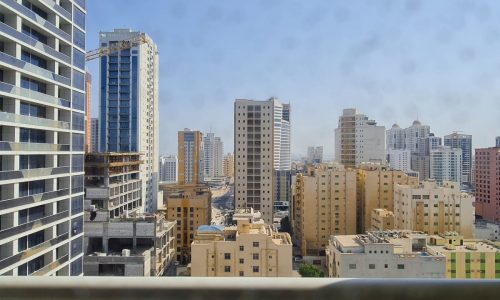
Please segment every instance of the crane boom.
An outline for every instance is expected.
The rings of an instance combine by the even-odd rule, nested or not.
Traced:
[[[129,39],[123,40],[113,43],[108,46],[98,48],[87,52],[86,55],[86,62],[100,57],[101,56],[105,56],[111,53],[122,50],[131,48],[148,42],[148,39],[145,33],[141,33]]]

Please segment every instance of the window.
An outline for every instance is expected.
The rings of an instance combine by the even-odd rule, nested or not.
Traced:
[[[357,264],[349,264],[349,269],[351,270],[355,270],[357,266],[355,265]]]
[[[259,254],[257,253],[253,253],[252,257],[253,255],[253,260],[258,260],[259,258]]]
[[[369,269],[375,269],[375,264],[369,264]]]
[[[231,272],[231,267],[229,266],[225,266],[224,268],[224,272],[228,273]]]
[[[405,269],[405,268],[404,264],[397,264],[397,269],[401,270]]]
[[[259,242],[253,242],[253,247],[259,247]]]
[[[244,250],[244,246],[239,246],[239,251],[243,252]]]
[[[243,277],[244,276],[244,272],[242,271],[240,271],[239,274],[240,277]]]
[[[388,269],[386,268],[388,268],[388,264],[384,264],[384,268]]]
[[[80,30],[75,27],[74,28],[73,43],[77,46],[81,48],[81,49],[85,49],[85,34]]]
[[[224,256],[225,261],[226,260],[230,260],[231,258],[231,254],[229,253],[225,253]]]
[[[254,273],[258,273],[259,271],[259,266],[253,266],[252,269]]]
[[[83,90],[85,89],[85,77],[84,73],[74,70],[73,71],[73,87]]]
[[[244,264],[244,259],[242,258],[240,258],[239,261],[240,264]]]

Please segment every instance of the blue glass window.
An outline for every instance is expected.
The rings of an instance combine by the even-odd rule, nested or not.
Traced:
[[[76,261],[71,262],[70,269],[70,276],[78,276],[82,275],[83,271],[83,262],[82,257],[79,258],[75,260]]]
[[[42,68],[47,69],[47,62],[46,60],[27,51],[23,50],[21,54],[21,59],[24,61],[39,67]]]
[[[83,217],[81,216],[79,217],[77,217],[71,220],[71,236],[74,236],[79,234],[83,232]]]
[[[45,143],[46,142],[46,138],[45,131],[41,130],[32,129],[24,128],[20,128],[20,138],[21,142],[41,143]]]
[[[48,14],[39,7],[33,4],[29,1],[27,0],[23,0],[22,3],[22,5],[29,9],[44,19],[46,19],[47,21],[48,15]]]
[[[80,9],[75,6],[73,12],[73,19],[74,23],[80,27],[80,28],[85,29],[85,14]]]
[[[86,0],[75,0],[74,2],[80,6],[81,8],[86,9]]]
[[[130,72],[128,71],[121,71],[120,73],[120,77],[125,78],[129,78],[130,76]]]
[[[75,48],[73,48],[73,64],[78,68],[83,69],[81,70],[85,69],[85,55],[82,51],[78,50]]]
[[[83,195],[75,197],[74,196],[71,200],[71,213],[73,214],[77,214],[83,212]]]
[[[84,149],[84,135],[82,134],[77,134],[73,133],[72,136],[72,150],[75,151],[83,151]]]
[[[85,36],[84,32],[73,26],[73,43],[77,46],[83,49],[85,49]]]
[[[39,32],[33,29],[26,25],[22,25],[22,32],[27,35],[36,40],[45,44],[47,44],[47,37]]]
[[[43,93],[46,93],[46,84],[23,76],[21,78],[21,87],[27,89]]]
[[[73,112],[72,115],[72,128],[73,130],[77,130],[84,131],[85,127],[85,119],[84,114],[76,112]]]
[[[83,111],[85,110],[85,96],[84,94],[79,92],[73,91],[72,94],[72,106],[75,110],[76,109]]]
[[[79,172],[83,171],[84,156],[82,155],[72,155],[72,162],[71,171],[74,172]]]
[[[84,238],[80,237],[72,241],[71,242],[71,257],[73,257],[77,256],[83,252],[83,239]]]
[[[85,77],[84,73],[74,70],[73,71],[73,87],[83,90],[85,89]]]
[[[84,178],[84,176],[82,175],[78,175],[76,176],[72,176],[71,179],[71,190],[73,194],[81,192],[83,192]]]
[[[24,102],[21,102],[20,109],[21,116],[22,115],[31,116],[35,117],[44,118],[46,117],[46,111],[45,107],[37,105]]]

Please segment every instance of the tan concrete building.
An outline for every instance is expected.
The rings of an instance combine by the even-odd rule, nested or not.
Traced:
[[[410,176],[401,171],[392,170],[385,165],[365,163],[358,166],[357,179],[357,211],[356,215],[357,221],[357,232],[360,233],[371,230],[371,221],[373,209],[382,208],[393,212],[393,200],[394,188],[396,184],[405,184],[414,185],[418,184],[418,178]]]
[[[467,278],[484,279],[500,279],[500,243],[495,243],[488,240],[481,240],[465,239],[456,233],[448,233],[444,234],[430,236],[427,250],[434,255],[440,254],[446,256],[446,278],[458,278],[463,279]]]
[[[437,234],[449,231],[455,231],[467,238],[472,238],[474,230],[473,224],[474,214],[474,196],[461,192],[459,183],[449,182],[445,182],[442,186],[438,186],[436,182],[432,181],[425,181],[418,185],[396,185],[394,192],[394,206],[395,228],[402,229],[418,230],[430,234]]]
[[[388,209],[382,209],[378,208],[373,210],[372,213],[371,227],[371,231],[381,231],[390,230],[394,229],[394,213],[391,211],[386,210]]]
[[[224,176],[232,178],[233,176],[234,178],[234,155],[233,153],[229,153],[225,155],[223,159],[223,172]]]
[[[197,231],[192,247],[191,276],[206,277],[292,277],[292,242],[288,233],[279,233],[273,230],[271,226],[266,224],[261,220],[256,220],[253,209],[239,209],[232,218],[236,221],[237,226],[224,227],[219,225],[201,226]]]
[[[201,183],[203,171],[201,167],[203,148],[202,138],[203,134],[199,131],[193,131],[187,128],[178,132],[178,181],[179,185],[190,184],[196,184]]]
[[[345,278],[445,278],[445,255],[438,253],[432,253],[427,250],[427,235],[420,232],[404,231],[383,231],[381,232],[370,232],[358,235],[344,235],[332,236],[326,252],[327,256],[328,277]]]
[[[202,225],[206,225],[211,223],[211,192],[208,186],[204,184],[192,185],[182,185],[168,184],[160,183],[159,188],[163,193],[163,203],[159,205],[159,211],[163,211],[168,220],[175,220],[177,223],[177,231],[176,244],[177,260],[182,264],[188,264],[191,259],[191,245],[197,228]]]
[[[328,244],[329,237],[333,234],[352,234],[356,233],[356,171],[351,169],[345,169],[340,165],[320,165],[316,168],[311,168],[307,174],[298,174],[294,185],[293,222],[295,236],[296,236],[303,256],[316,256],[321,255]]]

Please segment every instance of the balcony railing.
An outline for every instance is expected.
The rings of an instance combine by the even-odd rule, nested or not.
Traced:
[[[4,82],[0,82],[0,93],[4,92],[10,94],[17,96],[23,97],[28,99],[32,99],[44,102],[48,104],[64,106],[69,108],[71,105],[70,101],[42,93],[27,89],[18,87]]]
[[[280,299],[295,300],[311,299],[320,300],[333,300],[354,299],[359,300],[388,299],[451,299],[456,300],[469,299],[497,299],[500,286],[500,282],[491,280],[445,280],[435,279],[431,280],[405,279],[369,279],[287,278],[227,278],[161,277],[157,278],[147,277],[122,278],[116,277],[82,277],[15,277],[0,277],[0,284],[1,296],[5,299],[121,299],[167,299],[171,300],[206,299],[234,300],[238,299],[253,300],[276,300]]]
[[[72,19],[71,16],[72,16],[71,12],[68,11],[61,6],[57,4],[56,4],[54,0],[42,0],[46,5],[50,7],[58,13],[63,16],[70,20]]]
[[[69,216],[69,211],[66,211],[49,216],[30,222],[13,227],[6,229],[0,231],[0,240],[6,239],[16,235],[21,234],[32,229],[47,225],[56,222]]]
[[[70,166],[64,166],[62,167],[55,167],[31,169],[17,170],[4,171],[0,171],[0,180],[26,179],[37,177],[56,175],[64,174],[66,173],[70,173]]]
[[[21,143],[4,141],[0,141],[0,151],[18,151],[49,152],[70,151],[70,145],[64,144],[37,143]]]
[[[24,124],[29,125],[54,128],[59,129],[65,129],[70,130],[70,123],[68,122],[58,121],[50,119],[41,118],[28,116],[5,112],[0,112],[0,122],[9,123],[15,126],[24,125]]]
[[[70,189],[60,189],[62,190],[53,191],[32,195],[22,197],[3,200],[0,200],[0,210],[3,210],[34,203],[40,203],[40,202],[52,199],[59,197],[66,196],[70,194]]]

